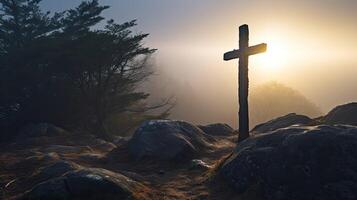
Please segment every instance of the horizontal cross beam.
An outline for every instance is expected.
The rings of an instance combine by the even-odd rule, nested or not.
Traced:
[[[265,43],[263,43],[258,45],[252,46],[247,48],[247,50],[235,50],[228,52],[224,54],[224,60],[226,61],[239,58],[242,56],[242,51],[246,55],[248,56],[257,54],[265,52],[267,49],[267,44]]]

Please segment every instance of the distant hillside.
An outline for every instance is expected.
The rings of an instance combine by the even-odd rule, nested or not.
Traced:
[[[289,113],[296,113],[306,115],[310,117],[317,117],[323,114],[318,107],[299,92],[291,88],[279,83],[275,82],[270,82],[251,89],[249,102],[250,106],[250,122],[251,126],[252,126]]]

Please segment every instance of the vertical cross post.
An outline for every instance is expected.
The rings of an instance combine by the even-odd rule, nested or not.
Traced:
[[[248,98],[248,88],[249,86],[248,67],[249,58],[248,60],[248,54],[242,54],[239,58],[239,70],[238,74],[239,82],[239,92],[238,90],[239,98],[239,142],[244,140],[249,137],[249,121]],[[247,51],[247,50],[249,46],[249,30],[248,25],[243,25],[239,27],[239,49],[243,52]]]

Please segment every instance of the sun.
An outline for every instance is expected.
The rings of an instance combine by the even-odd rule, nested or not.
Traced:
[[[287,45],[282,42],[280,42],[275,40],[271,40],[267,42],[268,45],[266,53],[262,54],[258,57],[257,56],[257,61],[262,67],[267,69],[268,70],[277,70],[288,64],[289,58],[288,49]]]
[[[268,34],[263,37],[263,41],[267,43],[267,50],[266,52],[255,57],[253,61],[255,63],[266,72],[276,72],[280,70],[284,67],[287,67],[292,60],[292,56],[291,54],[292,50],[290,48],[288,40],[284,40],[284,38],[279,34]]]

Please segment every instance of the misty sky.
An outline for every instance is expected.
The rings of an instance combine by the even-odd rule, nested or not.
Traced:
[[[165,94],[172,92],[167,85],[174,84],[180,84],[195,92],[202,104],[223,104],[232,106],[224,108],[212,108],[206,112],[225,113],[225,109],[236,108],[237,72],[237,61],[223,62],[222,57],[224,52],[237,48],[238,36],[238,26],[245,23],[249,24],[251,35],[251,45],[265,41],[271,49],[270,54],[255,56],[250,59],[250,71],[251,87],[270,81],[277,81],[296,89],[319,106],[324,113],[336,105],[351,101],[357,101],[357,5],[357,0],[273,0],[269,1],[249,0],[99,0],[102,4],[112,6],[104,12],[104,16],[122,22],[137,19],[139,24],[134,31],[150,33],[150,37],[145,41],[148,46],[159,49],[154,59],[162,85],[154,86],[157,88],[164,87],[168,90]],[[44,0],[42,4],[45,10],[59,11],[78,5],[81,0]],[[206,121],[222,120],[213,117]],[[234,117],[228,114],[226,118]]]

